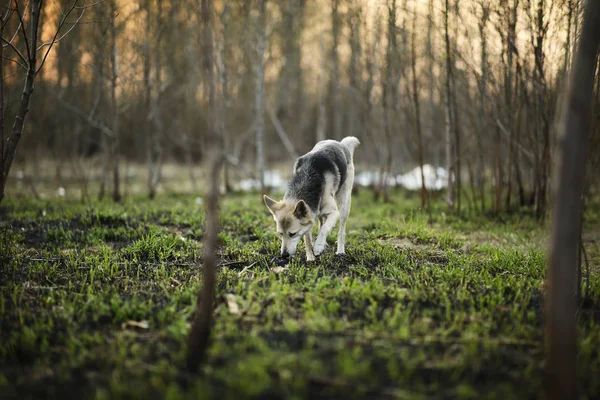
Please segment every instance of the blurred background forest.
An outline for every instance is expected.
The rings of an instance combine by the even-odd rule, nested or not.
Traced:
[[[253,179],[248,187],[259,189],[282,184],[272,177],[278,167],[287,179],[295,156],[309,150],[317,140],[355,135],[363,142],[356,154],[358,166],[357,183],[371,187],[376,198],[387,202],[390,188],[402,183],[401,176],[421,165],[429,165],[417,179],[417,189],[424,174],[437,175],[426,184],[455,211],[500,212],[527,206],[541,218],[548,212],[552,172],[557,156],[556,120],[580,27],[582,0],[178,0],[102,1],[86,13],[61,41],[57,43],[40,72],[7,191],[20,189],[38,193],[37,185],[46,184],[85,198],[110,196],[117,201],[136,187],[153,197],[177,177],[180,184],[169,189],[203,191],[202,163],[216,147],[228,157],[223,173],[223,190],[241,189],[240,179]],[[5,48],[5,101],[8,115],[17,107],[25,73]],[[600,160],[600,79],[596,79],[594,109],[588,171],[596,171]],[[40,35],[52,35],[60,15],[59,2],[46,2]],[[588,172],[588,191],[593,190],[597,175]],[[23,44],[15,37],[15,49]]]

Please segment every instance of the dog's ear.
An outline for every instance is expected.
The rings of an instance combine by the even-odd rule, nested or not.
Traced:
[[[305,200],[299,200],[296,204],[293,213],[295,217],[301,220],[306,218],[307,217],[309,213],[309,209],[307,205],[304,201]]]
[[[263,198],[265,204],[269,209],[273,214],[277,209],[278,211],[278,202],[265,194],[264,193]]]

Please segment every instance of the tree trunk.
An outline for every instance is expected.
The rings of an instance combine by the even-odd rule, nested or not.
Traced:
[[[362,91],[362,75],[361,60],[362,56],[361,39],[361,8],[353,1],[350,8],[348,22],[350,33],[349,41],[350,47],[350,59],[348,64],[349,92],[348,111],[346,115],[346,124],[345,135],[352,136],[358,136],[357,132],[360,128],[360,121],[362,108],[359,99],[359,95]]]
[[[547,189],[549,181],[550,155],[550,124],[548,112],[550,107],[547,103],[549,102],[546,90],[546,81],[544,67],[544,41],[547,30],[544,20],[545,0],[539,0],[537,4],[536,35],[534,47],[535,67],[534,81],[536,94],[535,99],[537,107],[537,125],[542,133],[539,139],[541,143],[541,154],[539,154],[538,175],[536,203],[536,215],[539,219],[543,219],[546,214],[547,200]],[[536,146],[536,153],[539,153],[539,146]]]
[[[514,100],[513,92],[514,68],[514,56],[516,43],[516,37],[517,13],[519,0],[514,0],[512,8],[508,6],[506,12],[507,31],[505,48],[507,60],[505,68],[504,84],[505,104],[504,122],[505,126],[509,131],[509,139],[507,161],[507,189],[505,203],[505,209],[509,210],[511,202],[514,164],[515,150],[515,128],[513,118],[513,114],[514,110],[513,106]]]
[[[266,36],[266,4],[267,0],[259,0],[259,15],[256,24],[258,34],[257,53],[255,71],[255,107],[256,129],[257,172],[259,179],[261,191],[265,192],[265,179],[264,181],[265,169],[264,142],[265,127],[264,114],[264,59]]]
[[[481,52],[480,56],[481,68],[481,76],[479,86],[480,103],[478,117],[478,131],[476,134],[477,153],[476,165],[476,182],[479,193],[482,214],[486,208],[485,199],[485,170],[483,136],[484,132],[488,132],[486,117],[487,110],[485,106],[488,101],[488,91],[487,87],[488,81],[488,67],[487,44],[486,26],[490,16],[490,9],[485,0],[480,2],[482,14],[479,23],[479,30],[481,42]]]
[[[326,112],[326,108],[324,90],[322,89],[324,80],[320,74],[318,80],[320,83],[317,95],[318,96],[317,113],[316,136],[316,142],[321,141],[326,139],[326,127],[327,123]]]
[[[580,17],[581,13],[581,2],[586,0],[575,0],[574,18],[574,27],[572,43],[573,42],[572,48],[576,48],[578,44],[578,39],[580,35],[579,26]]]
[[[332,0],[332,12],[331,16],[332,20],[332,38],[331,61],[332,65],[331,86],[331,113],[333,120],[333,133],[334,139],[339,140],[342,138],[342,108],[340,102],[341,93],[340,95],[339,68],[339,59],[338,50],[340,31],[340,25],[339,6],[340,0]]]
[[[163,154],[162,139],[164,135],[164,129],[161,111],[162,81],[161,75],[162,67],[162,50],[160,46],[161,41],[160,39],[163,33],[163,6],[164,2],[158,1],[157,6],[155,24],[154,40],[152,42],[157,43],[154,51],[150,53],[150,42],[146,42],[146,50],[144,68],[144,78],[146,83],[147,101],[150,123],[146,132],[147,142],[148,179],[147,184],[149,198],[152,199],[156,196],[157,187],[160,183],[162,172],[162,162]],[[154,79],[150,79],[150,73],[151,53],[154,54]],[[149,0],[147,0],[148,10],[148,27],[150,27],[151,21],[151,10]],[[150,38],[151,32],[148,32]]]
[[[229,130],[227,122],[230,101],[229,88],[229,79],[226,60],[227,60],[227,51],[229,48],[229,21],[230,11],[229,4],[225,3],[221,16],[222,34],[221,42],[217,49],[217,66],[221,88],[221,108],[219,118],[219,129],[221,137],[222,150],[223,154],[229,154],[231,146],[231,142]],[[229,163],[225,162],[223,166],[223,183],[226,194],[232,190],[229,173]]]
[[[503,175],[502,160],[502,142],[500,128],[498,125],[496,129],[494,148],[494,153],[495,189],[495,196],[494,207],[496,213],[500,213],[502,209],[502,196],[504,179]]]
[[[417,79],[416,62],[416,22],[417,18],[416,7],[413,7],[413,22],[411,36],[412,34],[411,43],[411,63],[413,79],[412,81],[413,91],[413,99],[415,107],[415,114],[417,142],[418,162],[419,162],[421,179],[421,207],[426,208],[427,198],[426,186],[423,168],[424,163],[423,156],[423,143],[421,127],[420,112],[419,95]]]
[[[106,76],[105,72],[106,62],[105,64],[106,45],[102,39],[95,41],[96,48],[94,54],[94,64],[98,70],[94,77],[97,79],[97,97],[98,107],[101,111],[107,104],[107,99],[105,91],[105,82]],[[110,179],[109,175],[110,171],[110,156],[109,141],[111,139],[103,129],[100,138],[100,151],[101,155],[100,168],[100,183],[98,195],[98,200],[103,200],[106,194]],[[94,31],[97,36],[103,38],[106,36],[106,28],[98,24]],[[108,11],[105,15],[101,16],[108,18]]]
[[[117,202],[121,200],[120,187],[120,159],[119,116],[119,110],[116,96],[118,75],[117,40],[116,22],[114,18],[111,18],[111,43],[112,47],[111,52],[111,101],[112,123],[112,129],[113,135],[111,147],[113,182],[113,193],[112,195],[113,201]],[[117,14],[116,5],[113,1],[111,4],[111,13],[113,16]]]
[[[184,133],[183,137],[184,151],[184,160],[187,165],[188,169],[188,176],[190,180],[193,192],[194,191],[195,193],[198,189],[198,179],[196,175],[194,158],[193,147],[194,149],[193,141],[189,132],[189,131]]]
[[[446,162],[448,177],[446,199],[447,204],[450,210],[454,210],[454,197],[453,195],[454,181],[453,177],[454,173],[454,160],[453,139],[452,135],[453,129],[452,113],[451,108],[452,104],[451,93],[451,77],[452,73],[451,64],[450,42],[448,22],[449,5],[449,1],[445,0],[444,17],[444,34],[446,55],[445,66],[446,70],[445,85],[445,125],[446,123],[445,136]]]
[[[214,112],[215,94],[215,89],[213,73],[213,39],[211,23],[212,7],[212,0],[202,0],[201,5],[201,12],[203,31],[203,67],[205,74],[205,79],[208,90],[208,101],[209,109],[208,113],[211,126]]]
[[[6,177],[4,173],[4,161],[5,153],[4,149],[5,145],[4,132],[5,125],[4,92],[5,89],[4,84],[4,46],[0,45],[0,204],[4,196]],[[6,22],[3,16],[0,20],[0,38],[3,37],[5,24]]]
[[[110,154],[107,135],[102,134],[100,140],[100,144],[102,156],[100,171],[100,185],[98,195],[98,200],[103,200],[106,193],[106,188],[108,184],[109,176],[108,176],[110,161]]]
[[[470,187],[472,188],[472,192],[470,197],[466,196],[469,203],[469,212],[471,211],[470,209],[473,205],[473,207],[476,212],[478,207],[476,192],[475,193],[476,186],[475,177],[475,173],[472,160],[469,158],[467,158],[466,161],[468,175]]]
[[[459,103],[457,89],[456,76],[454,72],[455,68],[453,54],[448,53],[451,71],[449,75],[452,93],[450,97],[452,101],[451,107],[453,131],[454,138],[453,149],[454,153],[455,181],[454,194],[455,192],[455,211],[460,214],[461,211],[462,185],[462,173],[461,156],[462,152],[461,143],[461,133],[460,113],[458,109]],[[454,6],[456,17],[453,44],[455,47],[458,34],[459,27],[458,20],[460,20],[459,11],[460,11],[459,0],[455,0]]]
[[[576,279],[576,269],[579,246],[582,209],[582,197],[584,189],[586,160],[588,153],[592,98],[594,82],[594,72],[600,41],[600,1],[588,1],[584,11],[583,27],[572,69],[568,94],[560,127],[561,135],[561,164],[558,176],[558,190],[553,214],[546,310],[547,346],[547,380],[546,393],[549,399],[577,399],[576,350],[576,301],[575,297]]]
[[[213,35],[212,20],[213,4],[212,0],[202,0],[201,5],[201,16],[203,31],[203,54],[202,61],[204,73],[205,86],[208,90],[207,96],[208,100],[207,114],[208,132],[207,137],[212,136],[218,131],[218,126],[216,113],[215,88],[214,64]],[[219,148],[223,148],[221,135],[213,139],[219,140]]]
[[[436,109],[434,95],[435,81],[434,68],[435,62],[433,37],[434,31],[434,26],[433,22],[434,14],[434,0],[429,0],[428,7],[427,37],[426,44],[428,63],[428,71],[427,75],[428,81],[428,98],[427,137],[425,138],[425,142],[436,137]],[[434,164],[435,168],[439,167],[439,164]]]
[[[389,188],[393,158],[392,145],[392,114],[390,111],[396,109],[396,98],[397,82],[396,78],[397,74],[396,61],[397,52],[396,35],[396,0],[392,0],[391,5],[388,10],[388,42],[386,56],[385,76],[382,83],[383,132],[385,140],[383,148],[384,154],[381,165],[380,180],[378,191],[383,195],[384,202],[388,203],[390,201],[389,194]]]
[[[525,192],[522,176],[521,153],[517,150],[522,148],[523,117],[523,112],[524,105],[520,103],[514,126],[516,141],[514,151],[514,164],[515,182],[517,186],[517,191],[519,202],[519,206],[522,207],[526,205]],[[524,86],[522,83],[521,69],[517,67],[514,99],[524,98],[522,91]]]
[[[283,65],[280,71],[278,82],[277,104],[274,111],[277,119],[281,121],[284,126],[288,127],[288,132],[292,138],[296,138],[303,128],[298,121],[303,120],[302,115],[303,110],[302,97],[303,86],[302,71],[302,53],[301,34],[304,0],[287,0],[287,6],[282,5],[282,22],[283,26],[281,31]]]
[[[151,8],[150,0],[145,0],[146,18],[146,40],[144,44],[143,53],[144,61],[143,65],[144,95],[144,102],[146,114],[145,124],[146,128],[145,136],[148,176],[147,186],[149,199],[153,199],[155,196],[155,188],[152,183],[153,157],[152,155],[153,151],[153,128],[149,122],[152,111],[151,109],[152,85],[150,77],[151,72],[150,51],[150,38],[152,37]],[[160,51],[157,47],[156,52]]]
[[[564,63],[563,68],[565,76],[567,75],[570,64],[571,50],[571,23],[573,18],[574,10],[574,2],[578,0],[567,0],[567,5],[568,9],[567,14],[567,37],[565,43],[565,50]]]

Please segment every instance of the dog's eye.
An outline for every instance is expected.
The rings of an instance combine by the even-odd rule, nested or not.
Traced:
[[[294,237],[297,233],[298,232],[290,233],[292,232],[288,233],[288,235],[290,238]]]

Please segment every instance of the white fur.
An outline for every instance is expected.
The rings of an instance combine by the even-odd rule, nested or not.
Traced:
[[[353,186],[355,171],[353,158],[348,166],[346,179],[336,196],[333,187],[333,176],[327,176],[325,188],[323,195],[320,213],[317,218],[325,217],[325,221],[322,224],[313,246],[313,251],[315,256],[320,255],[325,249],[327,236],[336,223],[339,217],[340,223],[338,232],[337,247],[336,254],[345,254],[345,233],[346,223],[351,207],[351,195]],[[352,157],[354,149],[359,143],[358,139],[354,137],[346,137],[340,142],[348,147]]]
[[[340,142],[344,145],[350,150],[351,156],[353,155],[354,150],[356,146],[360,144],[360,142],[357,138],[352,136],[348,136],[341,140]]]

